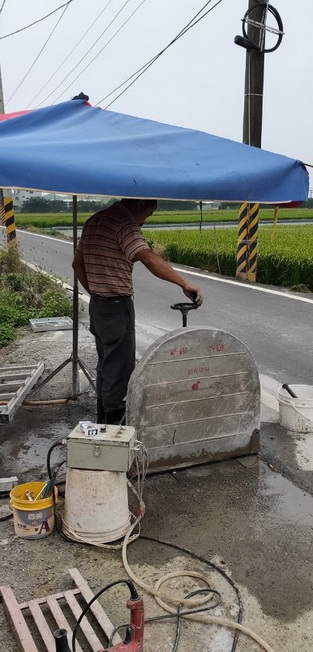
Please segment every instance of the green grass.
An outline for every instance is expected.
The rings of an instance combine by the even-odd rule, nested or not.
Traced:
[[[39,229],[44,228],[49,228],[61,226],[67,226],[71,227],[73,223],[72,213],[56,213],[28,214],[16,213],[15,218],[16,226],[25,228],[30,227],[34,227]],[[78,224],[83,225],[90,214],[84,213],[80,213],[78,216]]]
[[[271,238],[272,228],[266,226],[259,230],[257,280],[262,283],[289,287],[294,286],[304,286],[313,292],[313,226],[281,226],[276,229],[276,235],[273,242]],[[145,236],[149,244],[162,254],[173,263],[182,264],[213,272],[220,273],[229,276],[235,276],[236,268],[237,229],[223,229],[199,231],[191,229],[187,231],[145,231]]]
[[[200,222],[200,211],[184,212],[169,212],[165,213],[161,212],[157,212],[150,217],[146,222],[147,225],[152,224],[170,224]],[[222,210],[217,210],[203,211],[203,222],[238,222],[239,210],[226,209]],[[278,219],[313,219],[313,209],[300,209],[279,209]],[[270,209],[261,209],[259,213],[259,219],[264,220],[273,221],[274,217],[274,208]]]
[[[17,226],[25,228],[33,227],[38,228],[49,228],[65,226],[71,227],[73,222],[71,213],[62,213],[58,214],[49,213],[45,214],[16,214],[15,218]],[[146,224],[174,224],[200,222],[200,211],[180,212],[157,212],[148,219]],[[203,211],[203,222],[232,222],[236,223],[238,220],[238,210],[217,210]],[[278,215],[278,219],[313,219],[313,209],[298,208],[300,209],[280,209]],[[269,209],[261,209],[259,216],[261,220],[266,220],[273,221],[274,215],[274,208]],[[78,213],[78,225],[82,226],[90,215],[89,213]]]
[[[21,262],[17,247],[9,250],[0,250],[0,348],[6,345],[15,339],[18,327],[28,324],[31,318],[53,317],[66,315],[71,316],[72,310],[71,301],[62,287],[45,275],[32,271]]]

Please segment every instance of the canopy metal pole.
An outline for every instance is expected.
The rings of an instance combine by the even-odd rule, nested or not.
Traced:
[[[77,400],[79,390],[78,383],[78,367],[80,367],[96,393],[96,388],[94,379],[79,357],[78,354],[79,306],[79,301],[78,280],[74,271],[73,280],[73,298],[72,309],[73,313],[72,350],[71,355],[42,381],[33,388],[37,390],[46,384],[66,366],[70,363],[72,363],[72,394],[71,398]],[[77,196],[73,194],[73,244],[74,256],[77,246],[77,211]]]
[[[72,398],[75,400],[78,396],[78,315],[79,311],[78,292],[78,281],[74,270],[73,279],[73,335],[72,358]],[[73,251],[75,256],[77,245],[77,195],[73,195]]]

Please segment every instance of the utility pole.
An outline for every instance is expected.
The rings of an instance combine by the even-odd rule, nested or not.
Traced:
[[[11,191],[7,189],[4,194],[2,187],[0,190],[0,205],[1,223],[6,227],[7,245],[9,249],[13,246],[16,246],[16,229],[13,205],[13,201]],[[0,113],[5,114],[4,105],[4,100],[1,67],[0,68]]]
[[[262,128],[263,102],[264,66],[264,57],[265,30],[268,2],[261,4],[256,0],[249,0],[249,4],[248,11],[253,12],[253,21],[257,22],[263,25],[263,30],[248,22],[247,31],[248,38],[253,43],[258,44],[260,50],[255,49],[247,50],[246,55],[245,87],[244,94],[243,140],[243,143],[261,148]]]
[[[276,9],[269,4],[269,0],[262,2],[258,0],[249,0],[248,9],[243,20],[243,36],[235,36],[235,43],[246,49],[246,59],[243,128],[243,143],[256,147],[261,148],[262,132],[263,98],[264,72],[264,63],[265,53],[274,51],[280,45],[283,34],[283,27],[281,19]],[[256,275],[259,204],[243,203],[239,210],[239,221],[236,277],[246,280],[255,281]],[[266,49],[265,39],[267,31],[277,35],[277,41],[273,47]],[[267,27],[267,18],[269,13],[274,17],[277,23],[277,28]]]

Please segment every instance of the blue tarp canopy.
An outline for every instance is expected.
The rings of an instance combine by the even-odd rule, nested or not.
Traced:
[[[147,120],[92,107],[80,99],[33,111],[0,122],[0,188],[23,188],[75,194],[190,200],[277,203],[306,200],[308,195],[308,174],[303,162],[202,132]]]

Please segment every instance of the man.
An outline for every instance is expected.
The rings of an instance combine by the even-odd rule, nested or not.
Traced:
[[[80,283],[90,295],[90,329],[95,338],[98,356],[97,373],[97,423],[119,423],[123,418],[125,410],[125,397],[130,376],[135,366],[135,319],[133,301],[133,285],[132,278],[133,264],[138,261],[144,264],[151,273],[162,279],[180,286],[187,297],[201,306],[203,299],[199,288],[191,284],[179,274],[160,256],[152,251],[142,236],[140,228],[146,219],[153,213],[157,206],[156,200],[123,199],[106,209],[98,212],[89,218],[85,224],[74,258],[73,267]]]

